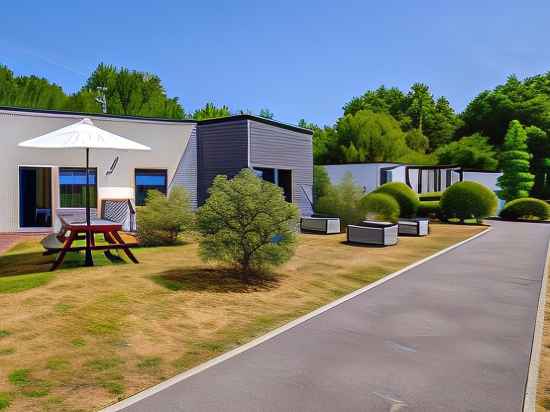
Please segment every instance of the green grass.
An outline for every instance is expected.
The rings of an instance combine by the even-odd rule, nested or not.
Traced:
[[[85,366],[96,371],[103,371],[111,369],[116,367],[124,363],[121,359],[117,357],[111,358],[105,358],[95,359],[86,363]]]
[[[137,367],[140,369],[154,369],[159,367],[161,362],[161,358],[159,357],[148,357],[143,359],[137,363]]]
[[[86,343],[83,339],[79,338],[78,338],[71,340],[71,344],[75,347],[83,347],[87,344]]]
[[[30,370],[28,369],[18,369],[11,372],[8,376],[8,378],[9,382],[18,387],[25,386],[31,383],[30,376],[29,378]]]
[[[55,273],[47,272],[43,273],[19,275],[0,278],[0,293],[15,293],[42,286],[46,284],[53,279]]]
[[[106,381],[101,383],[101,386],[112,394],[119,395],[124,393],[124,386],[121,382],[115,381]]]
[[[0,410],[2,410],[6,409],[10,406],[11,402],[11,398],[9,394],[8,393],[0,392]]]
[[[70,367],[70,363],[66,360],[61,358],[50,358],[47,362],[47,369],[54,370],[62,370],[66,369]]]
[[[9,331],[5,330],[0,330],[0,338],[6,337],[11,335],[11,333]]]
[[[10,355],[16,352],[15,348],[11,347],[7,348],[4,348],[0,349],[0,356],[3,356]]]

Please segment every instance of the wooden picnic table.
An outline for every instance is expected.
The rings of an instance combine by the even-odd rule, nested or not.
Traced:
[[[57,239],[62,245],[59,249],[57,258],[51,268],[52,271],[57,269],[63,262],[67,252],[81,251],[89,248],[91,250],[103,250],[106,256],[109,256],[111,250],[123,250],[130,260],[135,263],[139,263],[130,248],[139,245],[136,243],[126,243],[119,233],[122,231],[122,224],[108,220],[102,219],[92,219],[89,226],[84,222],[80,221],[76,222],[70,222],[61,217],[60,218],[62,225],[60,232],[56,235]],[[102,233],[107,244],[103,245],[96,245],[95,240],[95,234]],[[86,246],[82,246],[72,247],[73,242],[79,239],[86,239]]]

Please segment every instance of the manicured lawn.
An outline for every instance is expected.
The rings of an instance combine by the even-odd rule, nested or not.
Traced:
[[[10,403],[9,410],[32,411],[60,411],[93,410],[130,395],[243,343],[339,297],[482,230],[480,226],[432,225],[432,235],[426,238],[402,237],[397,246],[386,248],[348,246],[343,243],[345,235],[328,236],[302,235],[296,256],[287,264],[265,279],[243,286],[232,271],[203,264],[197,257],[197,244],[192,240],[181,246],[135,250],[141,265],[119,262],[115,264],[97,255],[100,266],[92,268],[75,267],[83,258],[73,255],[64,269],[51,273],[47,271],[53,257],[42,257],[40,247],[35,240],[18,245],[0,260],[0,410]]]

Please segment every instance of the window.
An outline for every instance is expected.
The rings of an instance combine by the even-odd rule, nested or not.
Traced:
[[[86,168],[60,168],[59,171],[60,197],[60,208],[82,208],[86,207]],[[90,197],[89,201],[90,207],[94,208],[97,204],[97,169],[89,169],[89,193]]]
[[[253,169],[256,175],[260,178],[264,180],[277,185],[283,189],[285,200],[290,203],[292,202],[292,174],[291,170],[276,169],[268,168],[258,168]]]
[[[135,174],[135,200],[137,206],[144,206],[147,191],[152,190],[157,190],[164,194],[167,194],[167,170],[162,170],[136,169]]]

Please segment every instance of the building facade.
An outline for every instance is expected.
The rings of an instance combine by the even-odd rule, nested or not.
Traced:
[[[83,210],[85,185],[84,150],[66,149],[31,149],[17,147],[18,143],[75,123],[85,117],[91,118],[95,126],[151,147],[150,152],[129,152],[110,150],[90,150],[90,186],[92,206],[99,206],[102,199],[129,199],[137,206],[143,205],[146,192],[152,189],[167,193],[176,185],[184,186],[189,191],[193,208],[200,206],[207,196],[209,186],[216,175],[223,174],[232,177],[244,168],[253,168],[260,177],[279,185],[283,189],[286,199],[297,204],[303,214],[311,214],[310,199],[313,181],[312,133],[308,130],[267,119],[246,115],[203,121],[158,119],[8,108],[0,108],[0,136],[2,150],[0,204],[0,232],[47,230],[56,226],[57,215],[69,210]]]

